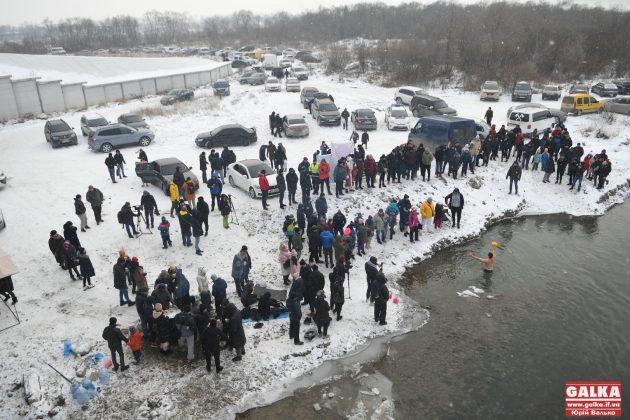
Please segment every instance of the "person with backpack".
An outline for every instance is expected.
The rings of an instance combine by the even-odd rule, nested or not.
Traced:
[[[231,210],[231,202],[230,198],[226,195],[222,194],[218,202],[218,209],[222,215],[223,223],[223,227],[228,230],[229,227],[229,217]]]
[[[122,342],[128,343],[128,339],[124,336],[119,328],[117,328],[117,318],[111,317],[109,320],[109,324],[103,331],[102,338],[107,341],[111,354],[111,358],[114,367],[113,370],[118,371],[119,367],[122,373],[130,367],[124,363],[124,354],[122,344]],[[117,361],[116,354],[118,354],[120,359],[120,365]]]
[[[115,176],[116,161],[113,156],[112,153],[109,153],[107,158],[104,160],[106,166],[107,166],[110,177],[113,183],[117,183]]]
[[[95,276],[95,271],[92,263],[89,256],[87,254],[85,248],[81,247],[78,251],[77,257],[83,282],[83,291],[93,287],[91,281],[91,277]]]
[[[158,227],[162,241],[163,245],[163,249],[167,249],[167,248],[172,246],[172,242],[170,236],[170,223],[166,218],[166,216],[162,216],[160,225]]]
[[[118,222],[123,225],[123,228],[126,229],[129,238],[133,238],[139,234],[139,233],[136,229],[134,221],[134,217],[140,216],[138,211],[138,213],[134,213],[129,202],[126,202],[118,213],[117,216]]]
[[[189,305],[184,305],[180,313],[177,314],[174,318],[174,322],[180,333],[179,345],[182,345],[185,341],[187,348],[187,363],[191,364],[194,360],[194,350],[195,328],[194,319],[190,312],[191,309]]]
[[[220,353],[221,349],[220,342],[228,340],[226,336],[217,326],[217,319],[211,319],[209,325],[201,331],[200,339],[206,360],[206,369],[209,373],[211,370],[211,364],[212,358],[214,358],[215,364],[215,369],[216,373],[220,373],[223,369],[220,362]]]
[[[196,210],[196,201],[195,203],[196,195],[196,189],[194,183],[190,177],[187,177],[183,185],[184,193],[184,197],[190,209]]]
[[[103,221],[101,217],[101,211],[102,203],[104,198],[102,193],[99,189],[95,188],[91,185],[90,185],[86,194],[86,201],[90,203],[94,214],[97,225],[98,225]]]
[[[217,204],[222,193],[222,189],[223,185],[222,181],[213,173],[211,177],[207,182],[207,187],[209,188],[211,195],[211,211],[214,211],[215,207],[215,200]]]

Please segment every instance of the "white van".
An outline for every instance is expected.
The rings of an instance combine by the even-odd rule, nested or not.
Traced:
[[[552,126],[556,121],[556,119],[548,109],[542,109],[538,107],[524,107],[511,111],[508,117],[507,128],[510,129],[515,127],[518,125],[521,129],[523,134],[531,134],[536,128],[539,133]]]

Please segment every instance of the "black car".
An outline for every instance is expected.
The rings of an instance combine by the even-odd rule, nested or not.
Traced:
[[[250,65],[246,62],[242,60],[238,60],[237,58],[237,60],[233,60],[231,66],[233,68],[245,68],[249,66]]]
[[[151,183],[157,185],[168,197],[169,193],[169,186],[177,167],[186,179],[190,177],[196,190],[199,190],[199,182],[197,177],[192,171],[192,167],[187,166],[183,162],[176,158],[164,158],[149,162],[137,162],[135,169],[136,175],[142,179],[143,183]]]
[[[281,79],[284,77],[284,69],[280,67],[273,67],[271,71],[271,75],[276,78]]]
[[[166,95],[162,97],[160,101],[162,105],[170,105],[180,101],[191,100],[194,96],[194,92],[189,89],[174,89],[169,91]]]
[[[62,119],[55,119],[46,121],[44,131],[47,142],[49,142],[54,149],[65,145],[77,145],[78,141],[77,136],[73,129]]]
[[[321,61],[322,60],[309,54],[305,54],[299,59],[304,63],[320,63]]]
[[[148,124],[146,123],[144,118],[138,114],[132,113],[125,113],[127,114],[122,114],[117,118],[118,123],[120,123],[133,128],[149,128]]]
[[[591,93],[595,93],[603,97],[607,96],[616,97],[618,93],[618,89],[616,85],[612,83],[605,83],[599,82],[591,87]]]
[[[622,79],[620,80],[616,80],[612,82],[612,83],[616,85],[618,89],[618,94],[622,95],[626,95],[630,94],[630,80],[626,79]]]
[[[247,146],[257,141],[257,134],[255,128],[247,128],[239,124],[227,124],[219,127],[209,132],[201,133],[196,137],[195,142],[198,147],[210,148],[214,148],[226,146]]]

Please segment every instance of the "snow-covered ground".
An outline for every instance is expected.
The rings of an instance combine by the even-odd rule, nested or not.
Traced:
[[[209,70],[218,66],[220,62],[204,58],[176,57],[109,57],[34,55],[1,53],[0,58],[0,75],[12,75],[13,79],[35,77],[39,77],[43,80],[61,80],[65,82],[85,82],[89,84],[106,83],[187,72]]]
[[[201,241],[204,257],[195,256],[194,250],[180,246],[177,222],[172,222],[173,249],[163,250],[158,233],[129,240],[115,218],[125,200],[138,205],[143,189],[133,170],[135,148],[122,149],[129,177],[113,185],[109,179],[102,154],[88,151],[85,137],[77,147],[52,150],[43,137],[43,121],[31,121],[3,128],[0,132],[0,167],[10,179],[0,194],[0,204],[8,226],[0,235],[1,246],[10,254],[20,270],[14,279],[23,324],[1,333],[0,364],[2,375],[0,411],[11,417],[47,414],[60,394],[69,399],[68,384],[45,365],[47,361],[71,378],[82,362],[78,357],[62,358],[63,340],[70,338],[86,343],[95,351],[109,352],[100,335],[110,316],[116,316],[123,327],[138,321],[135,308],[120,307],[111,272],[120,248],[139,258],[151,281],[172,262],[181,266],[195,292],[197,267],[202,266],[228,280],[230,298],[235,301],[235,290],[230,275],[232,256],[246,243],[254,261],[250,278],[276,288],[283,288],[277,256],[284,215],[295,212],[295,206],[280,210],[275,199],[270,199],[271,210],[263,213],[259,200],[251,200],[247,194],[227,186],[224,190],[232,195],[240,223],[224,230],[217,212],[210,214],[211,235]],[[426,183],[419,180],[351,193],[340,199],[328,198],[330,215],[340,208],[347,216],[375,214],[391,198],[408,194],[415,206],[429,196],[440,201],[457,186],[466,197],[461,230],[443,229],[433,234],[423,234],[419,243],[411,244],[399,233],[384,246],[374,243],[368,253],[384,261],[393,294],[403,298],[399,305],[389,304],[387,328],[374,325],[371,307],[361,299],[365,288],[364,257],[357,257],[351,275],[352,299],[345,302],[342,322],[332,322],[329,340],[316,339],[297,349],[288,338],[288,320],[274,320],[257,330],[246,324],[247,355],[236,365],[226,351],[222,357],[225,369],[221,376],[206,373],[203,360],[187,366],[182,352],[165,359],[149,348],[144,363],[114,377],[84,412],[73,401],[53,409],[64,417],[148,417],[160,414],[190,417],[197,415],[225,417],[236,410],[269,401],[268,396],[327,360],[343,356],[368,343],[375,336],[413,327],[408,321],[413,313],[422,315],[425,311],[403,297],[395,279],[409,263],[425,258],[439,248],[479,233],[489,221],[508,215],[564,212],[575,215],[600,214],[627,196],[630,167],[628,117],[618,115],[606,129],[615,135],[607,140],[594,138],[591,128],[603,124],[600,116],[569,117],[566,124],[575,142],[583,142],[586,153],[608,149],[613,169],[604,192],[595,190],[586,180],[581,193],[569,192],[567,185],[541,184],[543,173],[524,171],[518,196],[507,194],[506,163],[494,162],[476,172],[483,186],[474,190],[465,179],[433,179]],[[174,115],[147,118],[157,138],[146,150],[150,160],[175,156],[198,171],[199,150],[194,143],[195,135],[231,121],[257,127],[259,140],[255,145],[234,148],[238,159],[257,158],[259,145],[270,140],[267,117],[271,112],[304,113],[297,93],[264,93],[264,87],[241,86],[233,81],[232,96],[216,101],[207,89],[196,93],[197,101],[206,101],[204,106],[187,106]],[[78,192],[84,196],[90,184],[104,192],[103,217],[106,222],[97,227],[88,205],[91,230],[78,235],[96,267],[95,288],[85,291],[60,270],[46,246],[51,228],[61,232],[64,221],[80,222],[74,213],[73,198]],[[314,86],[333,95],[340,108],[374,107],[380,128],[371,134],[367,152],[378,157],[405,142],[408,134],[385,129],[383,112],[392,100],[394,89],[376,87],[360,82],[342,82],[316,75],[301,86]],[[306,139],[280,139],[288,151],[289,167],[296,167],[303,157],[310,157],[322,140],[329,142],[347,140],[351,131],[319,127],[309,118],[311,133]],[[433,91],[463,116],[481,118],[489,105],[495,110],[495,123],[504,124],[506,110],[512,103],[505,97],[498,103],[480,103],[477,95],[451,91]],[[27,372],[37,372],[44,390],[43,401],[28,407],[21,389],[15,386]],[[113,121],[121,113],[159,105],[156,97],[98,108],[98,112]],[[162,212],[168,211],[170,203],[157,187],[149,187]],[[80,112],[62,116],[78,132]],[[2,309],[0,321],[8,323],[7,311]],[[202,186],[201,195],[210,196]]]

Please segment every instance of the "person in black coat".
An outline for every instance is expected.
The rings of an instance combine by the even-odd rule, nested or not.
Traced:
[[[174,172],[172,181],[178,186],[180,197],[184,195],[183,186],[185,182],[185,178],[183,173],[181,172],[179,167],[176,167],[175,172]]]
[[[95,276],[95,271],[90,259],[86,252],[85,248],[79,248],[77,257],[79,261],[80,272],[83,279],[83,286],[84,290],[92,287],[91,281],[91,277]]]
[[[302,315],[300,302],[302,298],[298,293],[293,293],[292,295],[290,291],[286,304],[289,311],[290,326],[289,331],[289,338],[293,340],[295,345],[301,345],[305,344],[300,340],[300,327]],[[292,287],[292,291],[297,281],[298,280],[295,280]]]
[[[331,319],[329,315],[330,307],[328,302],[326,301],[324,291],[320,289],[317,293],[315,304],[315,315],[314,320],[317,326],[318,334],[320,336],[322,336],[322,328],[323,330],[323,336],[325,339],[328,335],[328,329]]]
[[[387,303],[389,299],[389,291],[386,285],[386,279],[383,273],[379,272],[376,277],[373,288],[373,293],[375,297],[374,314],[375,322],[379,322],[379,325],[385,325],[388,323],[386,321]]]
[[[207,160],[205,151],[204,151],[199,155],[200,169],[202,173],[202,182],[205,184],[207,181],[207,175],[206,171],[207,171],[208,160]]]
[[[520,181],[522,170],[520,166],[516,160],[510,167],[506,175],[506,179],[510,179],[509,195],[512,193],[512,186],[514,183],[515,190],[515,194],[518,195],[518,181]]]
[[[159,211],[154,196],[147,191],[144,191],[140,203],[144,210],[146,226],[146,229],[154,227],[154,213],[159,215]]]
[[[109,174],[111,179],[113,183],[117,183],[116,179],[115,178],[115,173],[116,161],[113,156],[112,153],[109,153],[107,158],[106,158],[104,162],[108,169]]]
[[[228,303],[223,310],[223,316],[228,319],[228,342],[230,346],[236,350],[236,356],[232,360],[236,362],[242,360],[242,355],[245,355],[245,350],[246,338],[242,324],[242,320],[241,311],[237,309],[233,303]]]
[[[123,225],[127,232],[129,238],[134,238],[133,234],[134,235],[138,235],[138,231],[136,229],[134,221],[134,217],[138,217],[139,213],[134,213],[129,202],[126,202],[122,207],[119,213],[119,220]]]
[[[345,290],[343,285],[345,277],[340,276],[338,273],[334,272],[329,275],[331,296],[330,300],[331,302],[330,306],[333,313],[336,313],[336,320],[339,321],[343,318],[341,315],[342,308],[345,301]]]
[[[120,306],[124,306],[126,304],[131,306],[135,303],[130,300],[128,295],[127,280],[127,271],[126,262],[123,257],[119,257],[116,264],[113,267],[114,287],[119,290]]]
[[[286,208],[283,202],[286,189],[286,183],[285,178],[283,174],[283,170],[279,168],[277,176],[276,177],[276,184],[278,189],[279,195],[279,204],[281,209],[282,209]]]
[[[123,340],[126,344],[129,340],[123,335],[120,329],[116,327],[117,319],[118,318],[112,317],[109,320],[109,326],[105,328],[102,334],[103,339],[105,339],[111,352],[111,356],[114,367],[113,371],[118,371],[120,366],[122,372],[126,370],[130,367],[124,363],[124,354],[122,344]],[[116,356],[117,352],[120,358],[120,365],[118,364]]]
[[[65,270],[63,244],[65,240],[56,230],[51,230],[49,239],[48,243],[50,251],[54,255],[57,262],[61,268]]]
[[[297,204],[295,197],[296,195],[298,180],[299,180],[298,176],[293,168],[289,168],[288,174],[286,176],[286,182],[288,191],[289,205],[293,204]]]
[[[460,224],[461,215],[464,205],[464,197],[461,193],[458,188],[454,188],[453,192],[449,194],[445,197],[445,203],[449,208],[451,212],[452,218],[452,228],[456,225],[459,230]]]
[[[82,247],[78,237],[77,232],[77,227],[73,226],[72,221],[67,221],[63,226],[64,230],[63,233],[63,237],[72,244],[76,248]]]
[[[277,309],[283,306],[281,303],[275,299],[271,298],[271,292],[265,292],[258,302],[258,309],[262,319],[266,321],[269,320],[270,315],[276,316],[281,312]]]
[[[126,162],[123,156],[120,151],[121,150],[116,150],[115,152],[114,159],[116,163],[117,167],[116,172],[119,178],[126,177],[127,177],[124,172],[124,164],[126,164]]]
[[[324,289],[325,285],[325,278],[323,274],[318,270],[318,265],[312,265],[312,270],[309,277],[310,282],[309,293],[309,297],[308,299],[310,307],[311,313],[315,312],[316,297],[318,292]]]
[[[223,369],[220,364],[220,342],[228,340],[226,336],[221,330],[217,328],[217,323],[215,319],[212,319],[207,327],[202,331],[200,339],[201,340],[202,348],[206,358],[206,370],[211,372],[211,361],[213,357],[215,361],[215,368],[217,373],[221,372]]]
[[[15,304],[19,301],[14,292],[14,287],[11,276],[7,276],[0,279],[0,293],[4,298],[5,303],[9,298],[12,298],[12,304]]]
[[[205,231],[204,236],[208,236],[208,219],[210,211],[209,205],[205,201],[203,197],[198,197],[197,208],[197,213],[200,224],[205,227]]]

